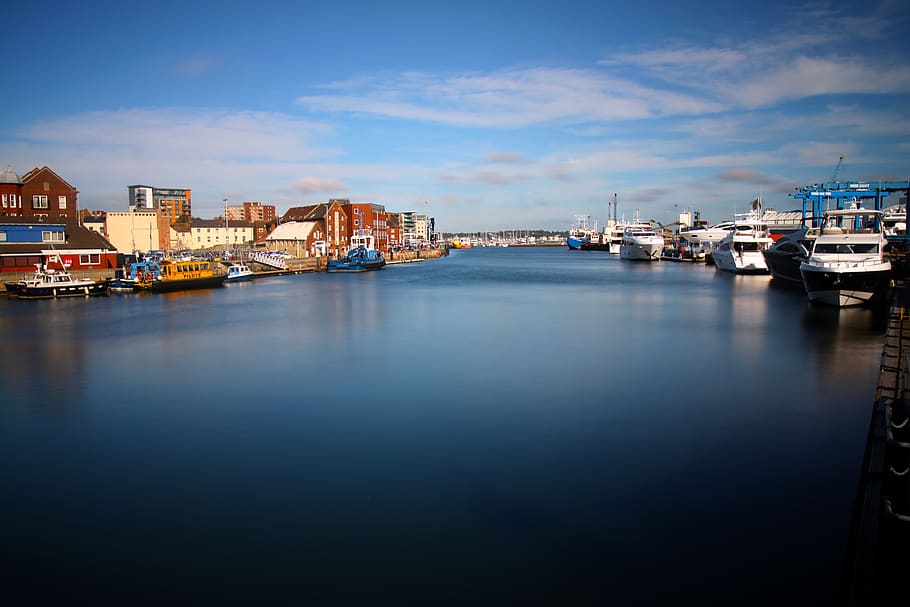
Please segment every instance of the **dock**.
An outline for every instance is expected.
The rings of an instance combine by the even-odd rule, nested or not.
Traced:
[[[875,395],[849,536],[841,589],[842,604],[849,607],[910,604],[910,587],[906,582],[910,566],[910,424],[908,420],[910,397],[910,286],[901,281],[893,290],[888,322],[881,359],[880,373]]]

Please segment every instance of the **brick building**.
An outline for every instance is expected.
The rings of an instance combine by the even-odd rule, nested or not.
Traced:
[[[34,168],[20,177],[9,167],[0,174],[0,215],[7,217],[22,217],[53,221],[63,220],[78,217],[78,191],[48,167]]]

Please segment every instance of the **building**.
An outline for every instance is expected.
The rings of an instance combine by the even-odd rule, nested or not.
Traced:
[[[66,267],[77,271],[113,269],[117,267],[117,252],[113,245],[99,234],[80,225],[75,217],[53,221],[42,218],[6,216],[0,218],[0,272],[33,272],[37,264],[48,262],[49,257],[59,255]]]
[[[0,216],[5,217],[14,216],[22,216],[23,212],[22,207],[22,179],[9,166],[4,170],[0,172],[0,201],[2,201],[2,206],[0,206]]]
[[[159,210],[169,219],[169,223],[174,223],[181,220],[187,221],[192,217],[191,190],[183,188],[161,188],[144,185],[133,185],[128,187],[129,195],[129,209],[134,210]]]
[[[147,252],[155,250],[164,250],[169,248],[170,241],[169,218],[158,210],[137,210],[122,212],[107,212],[105,219],[105,234],[116,249],[122,253]]]
[[[353,203],[343,199],[334,199],[330,202],[339,202],[348,218],[348,235],[354,235],[363,232],[374,237],[376,248],[384,252],[389,251],[388,215],[383,205],[363,202]]]
[[[273,205],[265,205],[260,202],[243,202],[243,205],[226,206],[226,216],[229,221],[241,220],[255,222],[259,221],[264,222],[274,221],[276,218],[276,207]]]
[[[193,250],[193,243],[190,222],[177,222],[169,225],[169,236],[170,249],[176,251],[189,250]]]
[[[326,203],[291,208],[283,215],[279,224],[269,235],[259,243],[263,246],[271,247],[275,242],[280,242],[289,247],[293,246],[294,250],[274,248],[269,250],[283,250],[295,256],[329,255],[339,257],[347,253],[351,236],[348,227],[348,217],[339,201],[333,199]],[[293,240],[284,240],[272,237],[283,225],[291,222],[309,224],[305,226],[298,226],[298,230],[293,235]],[[281,232],[291,232],[288,228]],[[300,251],[303,255],[298,255],[295,251]],[[282,238],[285,234],[279,233]]]
[[[391,212],[387,214],[388,218],[387,222],[388,236],[388,246],[390,250],[396,249],[403,246],[402,233],[401,229],[402,215],[401,213],[393,213]]]
[[[212,220],[193,220],[190,224],[190,240],[192,244],[191,248],[195,250],[202,249],[216,248],[220,249],[237,247],[251,243],[254,239],[253,224],[248,221],[235,221],[220,219]]]

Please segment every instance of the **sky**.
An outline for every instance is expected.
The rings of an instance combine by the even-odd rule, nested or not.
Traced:
[[[383,204],[387,210],[428,212],[442,232],[571,228],[580,214],[602,227],[615,210],[619,219],[639,216],[667,224],[685,209],[715,223],[747,210],[756,197],[780,211],[802,207],[791,195],[797,187],[832,180],[908,180],[910,174],[910,10],[902,0],[851,2],[735,1],[484,1],[437,2],[317,0],[200,3],[164,0],[139,5],[89,0],[77,3],[20,3],[9,15],[0,42],[5,74],[0,99],[0,163],[21,174],[46,164],[79,191],[80,209],[126,210],[129,184],[191,188],[194,215],[207,219],[222,215],[224,202],[260,201],[279,210],[339,198]]]

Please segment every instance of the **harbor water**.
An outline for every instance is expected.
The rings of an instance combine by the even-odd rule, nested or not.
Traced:
[[[447,257],[355,275],[317,273],[255,280],[206,291],[35,301],[0,298],[0,552],[5,587],[37,600],[95,604],[174,603],[184,599],[252,603],[518,603],[648,605],[688,600],[711,605],[828,605],[836,601],[887,319],[887,310],[817,308],[801,292],[776,287],[765,276],[733,276],[700,263],[631,263],[603,253],[544,247],[456,250]]]

